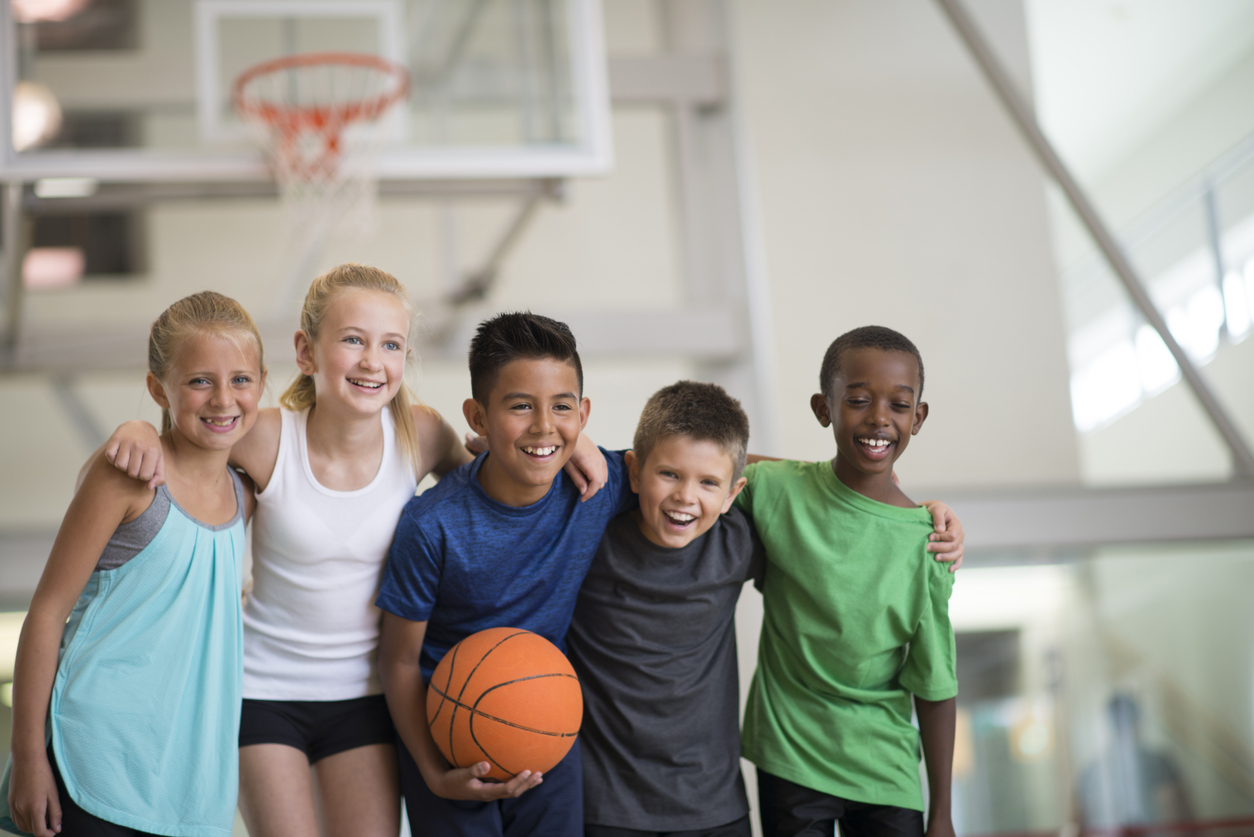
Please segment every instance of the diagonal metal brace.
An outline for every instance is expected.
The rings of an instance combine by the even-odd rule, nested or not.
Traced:
[[[958,0],[936,0],[954,27],[1042,164],[1064,192],[1072,206],[1144,318],[1157,332],[1175,359],[1185,380],[1230,450],[1236,476],[1254,479],[1254,456],[1236,426],[1189,357],[1173,336],[1131,264],[1083,191],[1054,149],[1037,122],[1034,113],[969,16]]]

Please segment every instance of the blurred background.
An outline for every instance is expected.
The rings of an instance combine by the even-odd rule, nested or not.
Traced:
[[[159,416],[143,389],[147,325],[174,299],[208,288],[236,297],[257,317],[267,341],[271,404],[293,372],[292,336],[302,290],[316,273],[347,260],[380,266],[403,280],[422,313],[411,384],[458,429],[469,384],[464,351],[476,322],[499,310],[529,309],[568,321],[580,341],[593,410],[587,432],[605,447],[627,447],[646,396],[681,377],[718,381],[743,400],[753,421],[752,451],[802,459],[830,459],[833,442],[807,409],[824,349],[840,332],[872,322],[902,330],[922,350],[932,416],[897,468],[908,495],[950,501],[967,526],[968,549],[951,604],[960,661],[954,821],[960,835],[1254,833],[1254,468],[1254,28],[1250,0],[962,0],[977,32],[1120,247],[1150,308],[1130,295],[998,98],[940,2],[908,0],[5,0],[0,7],[0,268],[0,684],[0,750],[7,749],[13,654],[22,619],[81,464],[120,421]],[[409,95],[377,119],[347,125],[340,173],[272,178],[274,135],[232,109],[231,86],[248,67],[277,56],[346,49],[387,62],[376,74],[273,85],[261,94],[302,107],[319,90],[357,101],[389,100],[398,64],[411,78]],[[755,661],[760,598],[746,591],[738,617],[743,687]],[[1154,322],[1165,323],[1183,355],[1174,356]]]

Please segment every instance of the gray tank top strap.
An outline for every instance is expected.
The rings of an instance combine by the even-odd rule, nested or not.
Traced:
[[[117,569],[135,557],[149,545],[164,525],[172,506],[177,507],[186,514],[171,496],[165,484],[158,486],[152,503],[140,516],[119,526],[110,538],[96,565],[96,571]],[[227,529],[242,519],[245,510],[244,487],[238,474],[232,469],[228,469],[232,479],[237,508],[236,514],[226,523],[216,526],[211,526],[195,521],[200,525],[213,530]]]
[[[97,563],[96,570],[111,570],[122,566],[141,552],[156,536],[166,521],[172,502],[167,486],[163,484],[157,487],[152,503],[140,516],[119,526],[110,538]]]

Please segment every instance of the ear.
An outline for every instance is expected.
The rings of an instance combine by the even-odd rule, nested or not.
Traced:
[[[590,415],[591,405],[590,399],[586,397],[581,398],[579,410],[580,416],[580,425],[581,433],[586,425]]]
[[[474,398],[468,398],[463,403],[463,414],[468,424],[477,435],[483,436],[487,437],[487,427],[486,414],[481,405]]]
[[[720,514],[728,512],[731,507],[734,500],[743,489],[747,483],[747,478],[742,476],[734,483],[728,496],[722,507]]]
[[[825,428],[831,426],[831,418],[827,400],[822,393],[817,393],[811,396],[810,405],[812,410],[821,426]]]
[[[313,345],[303,330],[298,330],[295,334],[294,338],[297,366],[304,375],[312,375],[316,370],[316,365],[314,361]]]
[[[917,435],[921,428],[929,413],[929,405],[925,402],[921,402],[916,406],[914,420],[911,430],[911,435]]]
[[[630,485],[632,492],[639,494],[640,470],[641,463],[633,450],[627,450],[624,455],[624,459],[627,466]]]
[[[170,402],[162,383],[152,372],[147,372],[146,383],[149,393],[154,400],[162,409],[170,409]]]

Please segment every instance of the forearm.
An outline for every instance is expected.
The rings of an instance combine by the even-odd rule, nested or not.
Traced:
[[[429,787],[436,787],[440,778],[448,768],[431,735],[426,719],[426,686],[417,667],[394,663],[384,668],[384,691],[393,721],[404,745],[408,749]]]
[[[930,835],[937,826],[941,833],[952,833],[951,814],[951,799],[952,769],[956,716],[956,698],[939,701],[928,701],[915,696],[915,703],[928,779],[930,796],[928,830]]]
[[[14,668],[12,749],[15,761],[44,758],[46,748],[45,729],[51,693],[55,679],[59,646],[65,619],[57,620],[56,615],[32,609],[24,622],[19,641]]]

